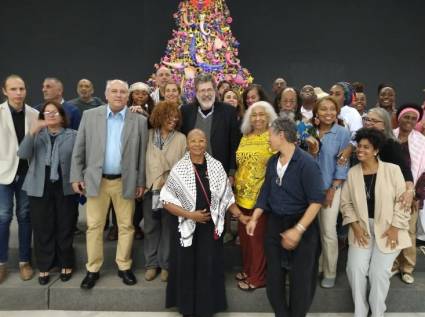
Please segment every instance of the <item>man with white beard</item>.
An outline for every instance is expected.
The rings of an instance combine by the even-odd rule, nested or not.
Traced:
[[[216,85],[212,75],[205,73],[201,73],[196,77],[194,82],[195,86],[196,98],[194,103],[181,106],[182,120],[181,132],[187,135],[192,129],[197,128],[201,130],[206,134],[208,141],[207,152],[222,163],[232,182],[236,166],[236,160],[235,155],[240,139],[236,111],[234,107],[220,102],[216,99],[217,94]]]

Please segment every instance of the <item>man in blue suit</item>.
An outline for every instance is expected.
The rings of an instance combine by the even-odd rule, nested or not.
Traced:
[[[40,104],[35,107],[39,111],[44,103],[45,102],[50,101],[54,101],[60,103],[64,109],[67,116],[69,120],[71,129],[78,130],[81,118],[81,115],[79,110],[76,106],[71,103],[67,102],[63,99],[63,84],[58,78],[52,77],[47,77],[43,82],[42,90],[44,102]]]

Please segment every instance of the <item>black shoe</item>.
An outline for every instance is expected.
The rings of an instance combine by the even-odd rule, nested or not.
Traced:
[[[112,226],[109,231],[107,235],[107,240],[111,241],[115,241],[118,240],[118,228],[116,226]]]
[[[118,275],[122,280],[124,284],[129,285],[133,285],[137,283],[137,280],[135,276],[131,270],[126,270],[124,271],[118,270]]]
[[[134,237],[136,240],[140,240],[144,239],[144,233],[140,227],[135,227],[135,233]]]
[[[81,230],[77,227],[75,227],[74,232],[74,234],[75,236],[80,235],[84,235],[85,233],[85,232]]]
[[[49,275],[45,275],[47,276],[39,276],[38,279],[40,285],[44,285],[48,284],[50,279]]]
[[[60,273],[60,277],[61,281],[66,282],[70,280],[73,274],[72,270],[71,272],[67,273]]]
[[[99,278],[99,272],[87,272],[86,276],[85,277],[82,282],[80,287],[83,289],[87,289],[87,290],[92,288],[95,286],[96,282]]]

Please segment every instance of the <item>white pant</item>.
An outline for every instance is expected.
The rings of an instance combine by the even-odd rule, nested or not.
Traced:
[[[331,207],[320,209],[319,217],[320,229],[322,245],[322,253],[320,261],[320,265],[321,269],[325,278],[335,278],[337,271],[338,249],[338,243],[337,232],[336,228],[339,211],[340,203],[341,189],[339,189],[335,192]]]
[[[400,252],[399,250],[392,253],[383,253],[379,250],[375,241],[373,219],[369,219],[369,223],[371,232],[371,243],[369,248],[362,248],[352,245],[349,247],[346,271],[351,288],[355,308],[354,317],[368,317],[369,306],[373,317],[383,317],[386,310],[385,302],[390,285],[391,269],[394,261]],[[369,301],[369,305],[367,300],[367,277],[369,277],[370,286]]]

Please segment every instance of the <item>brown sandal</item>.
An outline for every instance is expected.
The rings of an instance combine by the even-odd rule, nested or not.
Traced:
[[[240,272],[235,275],[235,279],[239,281],[243,281],[248,277],[246,273],[242,272]]]
[[[245,281],[239,281],[237,284],[239,289],[243,291],[247,291],[248,292],[253,291],[260,287],[255,287],[255,286]]]

